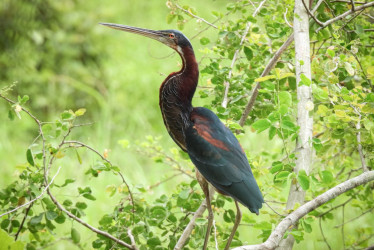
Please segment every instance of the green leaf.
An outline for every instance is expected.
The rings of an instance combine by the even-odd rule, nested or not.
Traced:
[[[303,190],[308,190],[309,188],[310,183],[309,178],[305,173],[302,173],[300,171],[297,177],[299,183]]]
[[[273,162],[272,167],[270,171],[272,174],[273,174],[283,169],[283,163],[278,161],[277,162]]]
[[[283,180],[287,179],[290,173],[289,171],[283,171],[279,172],[276,176],[276,179],[279,180]]]
[[[33,166],[35,165],[32,153],[30,148],[29,148],[26,153],[27,160],[30,165]]]
[[[87,204],[84,202],[77,202],[75,206],[78,208],[83,210],[87,208]]]
[[[292,97],[290,92],[286,91],[280,91],[278,97],[279,97],[279,101],[281,105],[284,104],[284,105],[291,106],[292,104]]]
[[[96,170],[97,171],[102,171],[107,170],[107,168],[105,164],[103,162],[99,161],[95,163],[92,167],[92,169]]]
[[[331,183],[334,179],[333,175],[330,171],[326,170],[322,171],[320,174],[320,178],[321,176],[322,182],[323,182],[327,184]]]
[[[252,61],[251,60],[253,57],[253,52],[250,48],[245,46],[244,49],[244,53],[248,61]]]
[[[286,120],[282,120],[280,125],[282,129],[284,129],[292,131],[296,131],[296,126],[293,122]]]
[[[72,228],[71,231],[71,235],[72,241],[76,244],[78,244],[80,241],[80,235],[78,231],[79,230],[77,230],[74,228]]]
[[[259,120],[258,120],[252,124],[252,127],[259,133],[265,130],[271,126],[271,122],[267,119],[261,119]]]
[[[63,205],[67,207],[71,206],[73,203],[71,200],[67,199],[68,200],[64,200]]]
[[[10,224],[10,220],[9,219],[5,219],[1,222],[0,227],[3,229],[7,229]]]
[[[44,213],[41,213],[37,216],[32,217],[29,223],[31,224],[29,225],[35,225],[39,224],[42,220]]]
[[[64,111],[61,115],[61,119],[64,120],[70,120],[74,119],[74,113],[70,111]]]
[[[15,114],[13,109],[10,109],[8,112],[8,118],[12,121],[13,121],[15,117],[14,113]]]
[[[93,201],[97,199],[91,194],[87,193],[82,195],[84,196],[83,197],[90,200],[94,200]]]
[[[355,75],[355,71],[352,66],[349,62],[346,62],[345,61],[344,66],[349,75],[351,76]]]
[[[24,95],[21,99],[19,95],[18,98],[18,100],[20,105],[24,105],[29,99],[29,96],[28,95]]]
[[[223,215],[225,222],[230,223],[236,222],[235,221],[235,214],[233,210],[229,209],[230,210],[226,210],[224,213],[224,217]]]
[[[166,20],[169,25],[174,19],[175,19],[176,15],[172,14],[168,14],[170,15],[167,15]]]
[[[74,112],[75,116],[78,116],[76,117],[84,115],[86,111],[86,109],[85,108],[82,108],[78,109],[76,112],[75,110],[75,114]]]
[[[59,186],[62,187],[64,187],[71,183],[74,183],[75,181],[75,179],[66,179],[63,185]]]
[[[156,246],[161,245],[161,242],[159,238],[157,237],[151,237],[153,238],[149,238],[147,241],[147,245],[153,248]]]
[[[210,43],[210,40],[208,38],[204,37],[200,39],[200,42],[202,45],[206,45]]]
[[[63,224],[65,222],[66,218],[62,213],[55,218],[55,222],[59,224]]]
[[[317,138],[313,138],[312,141],[313,147],[317,152],[323,148],[323,146],[320,140],[320,139]]]
[[[305,85],[306,86],[310,86],[312,82],[311,81],[310,79],[303,74],[302,75],[301,73],[300,78],[299,86]]]
[[[255,82],[263,82],[267,80],[276,78],[276,76],[274,75],[270,75],[266,76],[258,78],[255,79]]]
[[[179,193],[179,197],[182,199],[187,199],[189,195],[190,191],[189,189],[185,189],[183,190]]]
[[[113,220],[112,216],[108,215],[105,215],[100,219],[99,224],[102,226],[107,226],[111,224]]]
[[[55,220],[58,216],[58,214],[54,211],[47,211],[45,214],[47,219],[50,220]]]
[[[14,242],[14,240],[11,236],[7,234],[7,232],[1,229],[0,230],[0,240],[1,244],[0,245],[0,249],[9,250],[23,250],[24,248],[24,243],[18,240],[19,241]]]

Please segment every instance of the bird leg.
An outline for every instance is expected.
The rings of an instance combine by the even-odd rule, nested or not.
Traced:
[[[208,211],[208,224],[205,238],[203,248],[203,250],[206,250],[207,248],[208,243],[210,235],[211,228],[213,223],[213,214],[211,204],[211,200],[214,194],[214,190],[213,189],[209,189],[209,184],[206,179],[202,176],[200,172],[196,169],[196,176],[199,183],[205,195],[206,199],[206,203]]]
[[[235,203],[237,211],[236,217],[234,225],[232,229],[232,231],[228,240],[225,247],[225,250],[228,250],[230,246],[236,231],[240,223],[242,216],[241,210],[240,210],[238,202],[235,199]]]

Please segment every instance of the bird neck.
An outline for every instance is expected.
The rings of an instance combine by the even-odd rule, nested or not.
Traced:
[[[186,101],[191,104],[198,82],[199,72],[198,65],[192,47],[186,46],[178,52],[182,60],[183,65],[180,71],[175,74],[179,75],[180,79],[179,84],[180,82],[179,91],[180,97],[183,97],[184,101]]]
[[[191,102],[198,83],[198,75],[199,77],[198,65],[195,58],[193,50],[191,47],[186,47],[182,49],[177,50],[181,57],[183,64],[180,71],[172,73],[165,79],[160,88],[160,100],[159,104],[165,125],[170,135],[177,144],[182,150],[186,151],[186,145],[184,137],[184,129],[190,124],[190,114],[193,109]]]

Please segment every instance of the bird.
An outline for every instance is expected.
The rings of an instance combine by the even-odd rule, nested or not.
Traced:
[[[170,136],[181,149],[186,152],[197,169],[196,173],[197,179],[205,195],[207,207],[209,213],[207,230],[203,248],[206,250],[213,219],[213,214],[211,206],[211,192],[208,183],[212,185],[218,193],[234,198],[237,210],[236,219],[225,249],[229,247],[242,216],[238,202],[245,206],[253,213],[258,215],[264,201],[262,194],[254,177],[246,155],[235,135],[224,125],[214,112],[204,107],[193,107],[192,102],[199,78],[199,69],[191,42],[183,33],[177,30],[153,30],[112,23],[99,23],[103,25],[115,29],[136,34],[156,40],[175,50],[179,55],[182,61],[181,69],[168,75],[161,85],[159,92],[159,104],[165,126]]]

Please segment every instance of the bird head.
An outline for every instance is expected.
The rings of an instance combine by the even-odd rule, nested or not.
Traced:
[[[99,23],[102,25],[115,29],[123,31],[141,35],[158,41],[164,44],[177,51],[178,53],[183,54],[182,50],[186,47],[192,48],[191,44],[187,37],[179,31],[175,30],[152,30],[124,25],[109,23]]]

